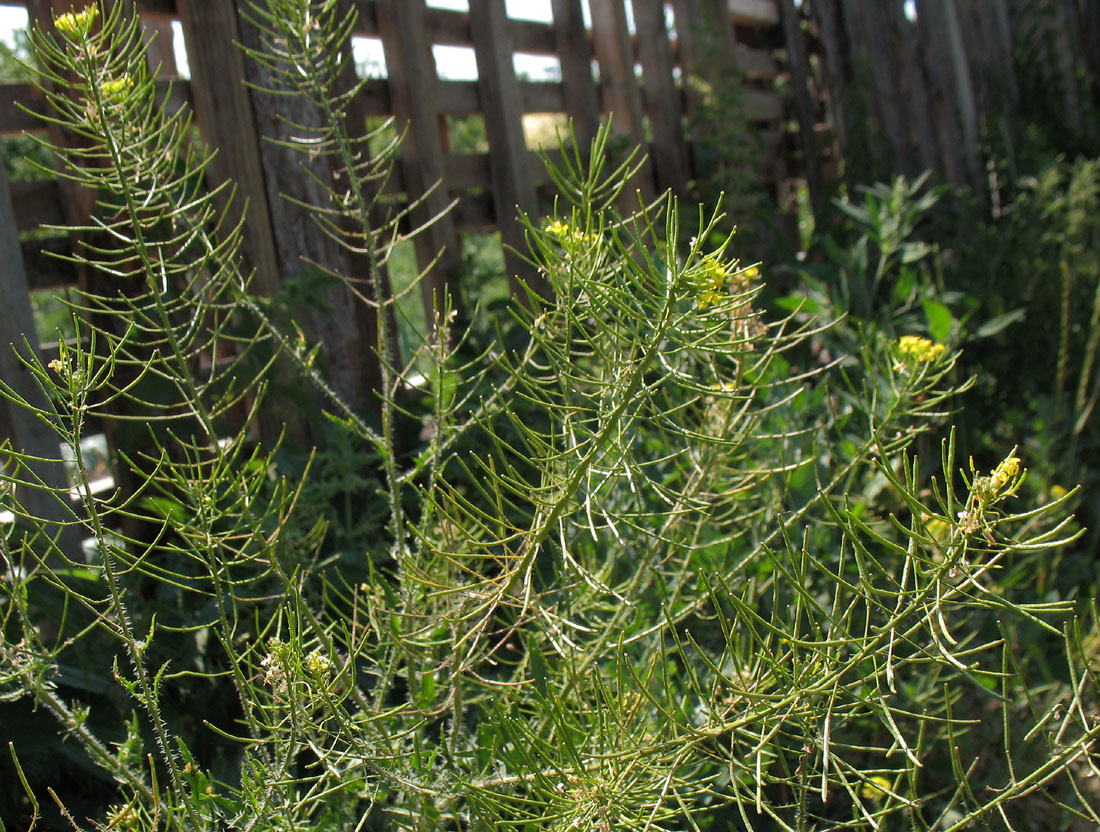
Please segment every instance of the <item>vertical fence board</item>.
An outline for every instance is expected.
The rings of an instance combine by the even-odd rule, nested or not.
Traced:
[[[848,147],[847,126],[848,112],[846,98],[846,83],[847,73],[841,36],[842,28],[838,7],[838,0],[811,0],[810,11],[811,19],[816,23],[820,38],[822,55],[821,69],[826,108],[829,115],[830,126],[842,153]]]
[[[327,377],[336,393],[357,410],[371,403],[370,391],[377,388],[381,378],[369,347],[376,337],[374,331],[360,333],[355,313],[357,304],[347,284],[322,277],[319,272],[327,270],[344,282],[352,272],[347,250],[313,222],[312,213],[301,204],[329,207],[328,191],[319,183],[338,181],[342,165],[333,157],[310,158],[279,143],[298,137],[309,138],[309,128],[321,129],[325,115],[303,96],[273,96],[260,91],[284,86],[271,70],[255,61],[245,60],[246,80],[256,88],[248,90],[259,135],[276,141],[260,141],[259,152],[267,193],[273,195],[269,205],[281,280],[306,281],[315,304],[300,308],[302,329],[321,344],[321,358]],[[236,0],[242,44],[251,49],[263,49],[258,29],[249,20],[250,0]]]
[[[822,217],[824,193],[824,185],[820,155],[815,132],[815,118],[810,86],[811,79],[809,63],[801,29],[801,17],[792,0],[780,0],[780,9],[784,30],[792,90],[799,129],[800,142],[803,154],[803,166],[814,215],[818,218]]]
[[[218,152],[209,169],[212,186],[231,179],[236,183],[238,206],[248,205],[243,245],[244,254],[255,271],[254,286],[265,296],[277,296],[280,284],[279,266],[261,162],[260,145],[249,94],[244,85],[244,59],[237,45],[240,36],[234,3],[178,0],[178,8],[187,43],[192,77],[191,90],[192,104],[200,130],[206,139]]]
[[[26,357],[26,344],[37,350],[37,339],[20,245],[16,229],[15,211],[4,165],[0,158],[0,259],[5,265],[0,271],[0,297],[6,298],[4,314],[0,315],[0,379],[33,406],[44,408],[48,406],[32,374],[15,354],[16,349]],[[43,460],[31,466],[32,475],[44,485],[62,494],[67,492],[67,477],[61,462],[47,462],[59,458],[59,437],[32,413],[0,397],[0,440],[10,438],[13,448]],[[35,516],[57,523],[73,520],[54,496],[34,489],[19,489],[16,496],[26,510]],[[58,545],[67,557],[78,562],[82,559],[79,534],[75,526],[64,526],[59,533]],[[26,474],[8,470],[9,474],[26,477]],[[0,453],[0,467],[6,462]]]
[[[974,173],[963,132],[962,113],[956,97],[957,85],[948,29],[947,8],[942,0],[920,0],[918,7],[917,28],[929,98],[929,112],[937,143],[937,168],[946,179],[955,182],[971,182]]]
[[[954,94],[957,103],[963,141],[962,156],[964,169],[972,172],[976,171],[976,154],[978,139],[978,117],[969,61],[960,26],[955,0],[933,0],[932,5],[942,3],[943,34],[949,51],[952,74],[955,85]]]
[[[173,42],[173,31],[170,19],[158,16],[142,16],[141,23],[146,49],[146,64],[159,80],[173,80],[179,77]]]
[[[627,137],[629,144],[647,147],[641,93],[634,70],[635,63],[624,7],[622,0],[590,0],[593,40],[600,71],[600,86],[603,110],[612,116],[613,131],[618,135]],[[647,201],[653,196],[651,166],[647,164],[641,172],[635,185]],[[629,209],[634,203],[634,197],[624,191],[623,210]]]
[[[642,100],[634,69],[635,64],[624,6],[621,0],[589,0],[592,23],[592,34],[596,57],[599,63],[602,110],[614,115],[613,129],[616,133],[629,135],[635,143],[645,145]]]
[[[534,181],[526,147],[522,117],[522,99],[513,64],[513,49],[504,0],[470,0],[470,26],[477,61],[481,102],[489,145],[489,165],[496,219],[505,248],[505,261],[515,294],[522,297],[522,288],[516,283],[519,277],[534,289],[539,279],[537,274],[516,252],[526,250],[525,229],[516,216],[517,209],[532,215],[537,211]]]
[[[918,176],[925,170],[935,167],[937,159],[935,138],[930,128],[930,108],[922,64],[917,46],[914,23],[907,18],[901,2],[888,7],[888,25],[893,48],[893,60],[896,68],[895,82],[906,132],[900,171],[912,177]]]
[[[415,237],[418,261],[423,269],[436,262],[435,266],[422,283],[422,297],[429,314],[446,291],[455,305],[460,301],[457,279],[458,256],[455,250],[457,238],[453,221],[447,213],[450,202],[444,185],[444,146],[440,130],[437,99],[438,82],[430,43],[426,34],[424,0],[375,0],[376,19],[385,54],[391,103],[399,130],[408,128],[402,152],[403,179],[410,199],[426,194],[411,216],[416,225],[422,225],[435,216],[441,218]]]
[[[654,170],[658,191],[670,189],[677,195],[687,196],[689,175],[684,130],[682,97],[673,75],[674,65],[671,46],[666,25],[663,0],[634,0],[633,5],[644,83],[643,89],[645,106],[653,138],[652,153]]]
[[[218,152],[207,171],[208,181],[213,187],[229,179],[235,183],[237,200],[229,216],[247,210],[243,232],[242,253],[248,267],[253,270],[252,286],[261,296],[277,297],[282,287],[282,275],[263,166],[262,139],[257,129],[250,94],[245,85],[245,60],[238,43],[241,35],[234,2],[205,2],[201,0],[178,0],[178,8],[187,43],[191,78],[191,102],[200,131],[206,142]],[[259,431],[266,440],[274,441],[283,435],[292,445],[303,446],[308,440],[308,427],[302,409],[278,396],[259,414]],[[278,367],[279,376],[290,378],[293,372],[285,360]],[[228,192],[221,197],[219,207],[224,208],[229,197]]]
[[[592,69],[593,54],[584,22],[580,0],[552,0],[552,11],[556,47],[560,62],[567,113],[571,120],[578,141],[585,150],[594,137],[599,125],[600,106]]]

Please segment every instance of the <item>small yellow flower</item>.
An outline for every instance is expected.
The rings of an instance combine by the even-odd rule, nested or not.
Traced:
[[[866,800],[876,801],[880,801],[888,795],[891,784],[889,779],[881,775],[876,775],[871,777],[861,786],[860,793],[861,797]]]
[[[700,262],[697,283],[698,290],[697,303],[700,309],[718,304],[723,296],[729,274],[728,269],[715,254],[706,254]]]
[[[593,244],[599,241],[599,235],[594,233],[587,233],[559,220],[555,220],[548,223],[544,228],[545,231],[554,236],[564,243],[568,241],[577,244]]]
[[[554,221],[546,225],[545,230],[552,235],[562,239],[569,235],[570,231],[570,225],[559,220],[554,220]]]
[[[939,360],[944,354],[946,349],[944,345],[935,343],[926,338],[912,335],[906,335],[898,339],[893,346],[895,357],[894,370],[903,373],[907,373],[912,369],[923,364],[930,364]]]
[[[994,493],[1000,492],[1005,486],[1010,484],[1020,473],[1020,459],[1014,456],[1010,455],[999,464],[994,470],[990,478],[990,487]]]
[[[945,345],[934,343],[927,338],[911,335],[901,336],[896,345],[897,353],[903,359],[913,363],[930,363],[941,357],[945,351]]]
[[[64,363],[59,359],[55,359],[50,361],[48,365],[49,368],[59,375],[61,375],[65,367]]]
[[[98,6],[91,5],[79,12],[73,12],[62,14],[55,18],[54,25],[57,31],[75,40],[86,38],[90,33],[93,25],[98,15]]]

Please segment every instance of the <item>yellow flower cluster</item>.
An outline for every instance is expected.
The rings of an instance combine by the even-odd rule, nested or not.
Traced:
[[[91,5],[79,12],[73,12],[62,14],[55,18],[54,25],[58,32],[75,39],[82,39],[88,36],[98,15],[98,6]]]
[[[133,86],[133,79],[128,74],[121,77],[107,80],[102,83],[101,89],[104,99],[110,102],[116,102],[121,101]]]
[[[946,347],[942,344],[937,344],[924,337],[911,335],[901,336],[896,345],[896,351],[900,359],[910,364],[927,363],[934,362],[944,354]]]
[[[708,254],[702,260],[700,266],[700,292],[697,300],[699,308],[706,308],[719,302],[729,274],[724,264],[713,254]]]
[[[737,270],[735,262],[732,267],[725,265],[716,254],[712,253],[704,256],[700,262],[698,286],[700,291],[696,301],[700,309],[715,305],[721,300],[727,285],[736,293],[746,292],[760,275],[757,265]]]
[[[1020,459],[1011,455],[999,463],[994,470],[990,477],[989,485],[994,494],[999,493],[1005,486],[1010,484],[1020,474]]]
[[[561,241],[571,241],[574,243],[580,243],[593,244],[599,240],[599,235],[594,233],[586,233],[580,229],[574,228],[571,224],[563,222],[559,220],[554,220],[546,225],[544,230],[550,234],[556,237]]]

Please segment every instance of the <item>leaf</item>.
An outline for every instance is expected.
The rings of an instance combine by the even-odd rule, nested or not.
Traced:
[[[946,343],[951,336],[954,319],[949,309],[944,304],[928,299],[922,299],[921,303],[927,320],[929,334],[937,343]]]
[[[1018,308],[1009,312],[994,317],[982,324],[974,333],[974,338],[985,338],[990,337],[1000,332],[1015,323],[1022,320],[1026,317],[1026,308]]]
[[[918,261],[930,255],[934,250],[932,246],[923,242],[912,242],[903,244],[901,248],[901,262],[906,264]]]
[[[790,312],[799,311],[814,316],[822,315],[823,309],[822,305],[814,298],[802,295],[795,295],[791,294],[777,299],[773,302],[776,307]]]

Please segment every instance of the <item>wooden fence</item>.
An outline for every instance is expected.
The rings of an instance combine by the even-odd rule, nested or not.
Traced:
[[[428,193],[413,221],[437,215],[456,198],[457,207],[415,240],[420,265],[437,262],[424,286],[427,293],[455,280],[464,233],[498,229],[506,246],[524,247],[515,208],[537,213],[544,173],[525,136],[524,117],[533,114],[568,115],[583,142],[609,112],[625,142],[646,146],[650,161],[637,185],[651,194],[669,188],[687,195],[708,164],[700,152],[716,131],[752,126],[760,151],[756,175],[762,191],[794,178],[806,182],[816,210],[828,196],[830,179],[934,170],[939,180],[978,185],[986,175],[979,146],[1005,127],[1022,92],[1016,84],[1020,45],[1030,48],[1043,90],[1071,127],[1085,97],[1096,101],[1100,56],[1100,0],[586,0],[550,0],[552,23],[510,19],[503,0],[470,0],[464,13],[429,7],[421,0],[340,0],[358,10],[358,36],[375,39],[385,52],[386,75],[369,81],[355,101],[356,118],[391,116],[409,132],[393,188],[408,198]],[[305,258],[351,274],[357,269],[281,193],[309,198],[297,158],[260,138],[285,130],[270,102],[242,82],[263,80],[237,47],[256,38],[240,14],[248,0],[111,0],[136,5],[151,39],[150,60],[180,103],[190,103],[202,136],[219,153],[208,172],[216,183],[232,177],[250,207],[244,248],[261,293],[273,296],[302,269]],[[31,239],[25,233],[44,223],[81,223],[89,199],[58,181],[2,182],[0,208],[15,204],[17,211],[0,214],[0,243],[4,259],[0,291],[12,313],[0,315],[0,344],[18,343],[28,328],[27,293],[80,281],[71,264],[48,255],[70,250],[67,238]],[[326,314],[305,322],[305,330],[320,341],[332,383],[348,400],[369,406],[376,381],[370,349],[378,322],[335,295]],[[0,135],[44,130],[33,114],[42,102],[25,84],[0,85]],[[432,51],[436,46],[465,47],[476,56],[477,81],[440,79]],[[481,115],[488,146],[483,153],[454,153],[450,134],[456,117]],[[560,81],[527,81],[514,71],[515,53],[552,57],[560,67]],[[0,434],[30,448],[36,428],[0,405]],[[44,25],[83,0],[26,0],[31,20]],[[171,45],[174,21],[183,26],[191,80],[180,81]],[[708,110],[707,93],[725,82],[736,85],[735,112]],[[3,379],[15,379],[23,371],[2,348]],[[521,274],[523,263],[509,256],[507,269]],[[307,123],[310,113],[292,114]]]
[[[377,39],[385,53],[385,75],[368,81],[354,102],[356,119],[391,116],[409,130],[392,188],[411,200],[427,194],[411,221],[443,215],[414,241],[420,267],[435,263],[424,285],[427,301],[440,284],[456,281],[463,234],[498,229],[505,246],[525,246],[515,208],[537,213],[545,174],[524,133],[524,116],[553,113],[571,119],[579,139],[585,143],[608,112],[625,143],[645,145],[650,160],[636,185],[650,195],[670,187],[685,195],[697,173],[695,146],[706,132],[687,129],[700,115],[700,100],[681,79],[724,71],[741,78],[740,120],[757,127],[764,149],[760,181],[769,186],[788,176],[783,148],[787,105],[775,86],[781,70],[773,51],[780,34],[777,0],[633,0],[631,28],[626,0],[587,0],[587,16],[580,0],[552,0],[552,23],[510,19],[503,0],[472,0],[464,13],[428,7],[422,0],[342,0],[358,10],[357,36]],[[248,0],[114,0],[136,8],[150,37],[149,60],[177,103],[191,106],[202,138],[219,153],[207,172],[213,184],[232,178],[237,184],[237,205],[249,204],[243,252],[256,273],[254,288],[272,297],[311,260],[347,274],[358,273],[352,258],[323,235],[283,193],[309,200],[311,183],[300,172],[300,158],[261,138],[285,131],[271,100],[242,83],[263,81],[237,44],[254,45],[257,36],[242,13]],[[83,224],[92,198],[61,180],[8,181],[0,179],[0,208],[16,206],[15,212],[0,211],[0,245],[7,265],[0,286],[6,305],[19,313],[0,315],[0,370],[5,380],[33,399],[33,383],[7,347],[32,331],[28,293],[76,284],[94,288],[96,278],[53,256],[71,251],[73,239],[28,235],[42,224]],[[371,409],[378,378],[373,349],[379,322],[340,288],[328,291],[326,312],[307,315],[302,327],[323,345],[322,356],[332,385],[352,404]],[[0,135],[44,132],[41,96],[25,84],[0,85]],[[49,458],[52,439],[29,415],[0,402],[0,438]],[[465,47],[476,55],[477,81],[441,79],[432,52],[436,46]],[[456,117],[481,115],[488,146],[484,152],[458,153],[452,151],[451,132]],[[560,67],[560,80],[535,82],[516,76],[514,54],[554,57]],[[83,5],[83,0],[26,0],[31,22],[49,28],[55,15]],[[173,23],[182,26],[190,70],[190,80],[180,79],[172,46]],[[317,115],[285,111],[296,103],[278,99],[280,111],[302,124]],[[63,473],[45,469],[38,475],[62,488]],[[523,261],[505,254],[510,272],[523,273]],[[308,427],[289,425],[289,436],[309,436]],[[279,416],[293,421],[292,407]]]
[[[649,148],[651,160],[644,188],[650,191],[672,187],[685,194],[694,175],[691,140],[683,125],[688,103],[677,79],[697,70],[688,63],[700,25],[705,5],[717,6],[721,0],[633,1],[633,33],[622,0],[590,0],[591,27],[586,29],[580,0],[553,0],[553,23],[508,18],[502,0],[471,0],[469,12],[450,11],[407,0],[358,0],[358,36],[380,40],[385,53],[386,77],[368,81],[357,103],[363,117],[392,115],[411,129],[394,188],[413,196],[442,183],[424,207],[433,214],[458,197],[457,209],[424,238],[420,261],[428,263],[461,233],[499,228],[506,243],[522,242],[513,219],[515,205],[532,210],[543,169],[525,139],[523,116],[531,114],[563,114],[572,119],[582,140],[592,134],[601,116],[613,111],[616,131]],[[276,156],[259,137],[278,129],[271,104],[239,83],[250,71],[235,42],[249,42],[249,32],[238,16],[239,0],[138,0],[145,28],[157,35],[150,58],[162,66],[162,80],[173,82],[173,96],[192,105],[200,133],[220,154],[210,173],[214,179],[234,178],[252,207],[247,252],[266,282],[297,269],[279,249],[281,211],[275,185],[295,172],[272,171]],[[787,176],[782,151],[783,96],[773,88],[780,69],[772,52],[779,21],[778,0],[729,0],[720,34],[735,62],[750,80],[743,97],[745,118],[759,126],[767,147],[766,179],[774,182]],[[56,181],[12,182],[19,231],[64,220],[66,195]],[[42,105],[26,85],[0,85],[0,135],[44,131],[34,114]],[[47,242],[23,245],[31,290],[76,282],[70,265],[48,256],[48,249],[64,250],[65,240]],[[476,54],[478,81],[441,80],[432,56],[432,46],[468,47]],[[452,153],[448,126],[453,116],[483,115],[489,148],[481,153]],[[513,53],[557,58],[561,81],[526,81],[515,75]],[[190,81],[178,79],[172,45],[171,22],[182,23],[191,70]],[[52,10],[67,10],[72,0],[33,0],[27,4],[32,19],[48,20]],[[665,27],[667,18],[674,19],[674,35]]]
[[[817,56],[816,71],[798,76],[823,103],[851,182],[900,174],[914,177],[926,169],[934,172],[936,180],[965,185],[996,198],[994,158],[1008,159],[1032,138],[1036,127],[1059,134],[1050,148],[1067,149],[1076,143],[1067,137],[1087,131],[1084,113],[1100,111],[1100,0],[803,0],[800,9],[806,37],[789,40],[792,67],[798,63],[796,52],[804,46]],[[1077,145],[1083,149],[1096,139],[1088,136]],[[793,9],[793,0],[779,0],[786,9]],[[815,177],[811,153],[809,179]]]

